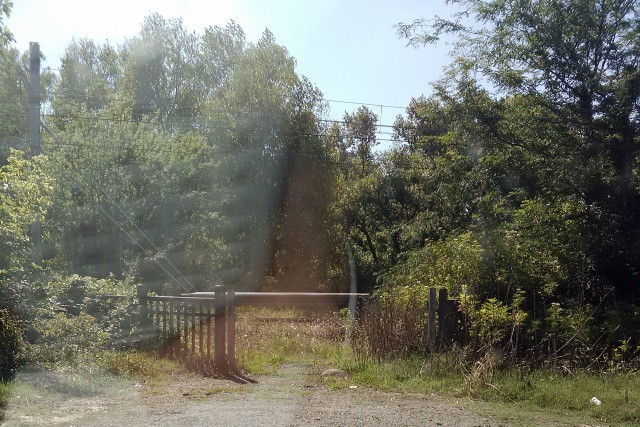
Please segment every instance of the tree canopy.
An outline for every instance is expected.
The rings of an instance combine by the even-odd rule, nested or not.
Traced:
[[[494,312],[511,316],[514,331],[523,331],[515,349],[522,354],[540,352],[576,324],[558,321],[561,312],[595,324],[591,338],[612,346],[638,331],[637,306],[640,295],[640,29],[637,3],[624,0],[453,0],[462,11],[451,20],[419,20],[397,26],[397,32],[415,46],[436,42],[443,36],[453,37],[455,59],[430,96],[416,96],[394,123],[394,147],[379,150],[377,115],[364,105],[340,120],[328,120],[321,90],[296,71],[296,61],[267,29],[257,41],[249,41],[236,22],[195,33],[180,21],[153,14],[144,19],[140,32],[118,47],[81,38],[73,41],[64,53],[59,75],[44,72],[43,157],[28,159],[10,148],[24,148],[27,136],[27,66],[6,35],[0,44],[0,103],[7,106],[0,118],[2,176],[8,185],[0,194],[0,224],[10,237],[0,239],[9,249],[0,260],[3,271],[29,270],[26,227],[36,217],[44,220],[46,268],[62,274],[125,279],[161,294],[205,289],[220,282],[241,289],[344,290],[353,279],[360,289],[382,294],[404,288],[418,302],[427,286],[445,286],[458,297],[477,338],[511,339],[487,332]],[[0,15],[7,15],[10,3],[0,1]]]

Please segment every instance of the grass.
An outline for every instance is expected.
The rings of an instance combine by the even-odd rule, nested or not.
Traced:
[[[627,372],[607,373],[579,372],[568,374],[551,370],[524,371],[519,369],[502,370],[495,367],[499,361],[487,360],[467,367],[459,351],[426,357],[406,357],[384,362],[355,353],[348,347],[344,347],[344,321],[336,317],[312,323],[264,323],[240,322],[238,329],[238,354],[241,365],[252,374],[271,374],[282,363],[299,363],[314,364],[320,367],[340,367],[349,373],[348,379],[330,378],[326,383],[329,387],[340,388],[357,385],[389,391],[438,395],[455,401],[476,411],[505,420],[515,425],[541,425],[559,422],[569,424],[601,424],[620,426],[640,425],[640,377],[635,373]],[[603,402],[601,406],[590,405],[590,399],[595,396]],[[267,317],[264,312],[258,316]]]
[[[238,365],[251,375],[273,374],[279,366],[289,363],[294,364],[316,365],[318,372],[328,367],[340,367],[349,373],[348,378],[330,378],[325,382],[329,387],[340,388],[356,385],[391,391],[442,396],[474,411],[504,420],[514,425],[601,424],[620,426],[640,425],[640,375],[632,372],[598,373],[584,371],[571,373],[548,370],[526,371],[517,369],[500,371],[491,360],[469,365],[464,362],[465,358],[460,350],[426,357],[405,357],[384,362],[357,352],[344,345],[345,331],[345,320],[338,316],[328,316],[309,322],[263,321],[268,318],[292,318],[310,315],[301,310],[244,309],[238,313],[236,354]],[[132,351],[128,352],[101,352],[95,357],[96,364],[110,373],[144,382],[148,393],[162,393],[165,386],[178,376],[196,375],[180,360],[168,359],[159,351]],[[235,387],[193,388],[193,397],[239,391]],[[0,414],[15,386],[0,382]],[[588,403],[595,395],[603,404],[596,406]],[[77,381],[76,388],[80,389],[81,382]]]
[[[632,426],[640,425],[640,378],[637,373],[603,373],[583,372],[567,375],[549,370],[540,370],[528,373],[517,370],[495,371],[485,377],[486,382],[470,384],[470,373],[450,364],[446,356],[440,355],[425,360],[420,358],[383,361],[362,358],[356,363],[351,363],[344,366],[350,374],[350,379],[331,379],[330,386],[339,388],[351,385],[363,385],[382,390],[412,393],[433,394],[454,399],[482,413],[503,419],[517,425],[542,425],[544,420],[565,422],[571,424],[607,423],[607,425]],[[589,400],[595,396],[603,403],[599,406],[592,405]]]
[[[121,352],[115,351],[103,351],[97,355],[96,360],[98,364],[112,373],[129,377],[136,379],[157,380],[179,373],[186,373],[186,368],[175,360],[168,359],[163,357],[156,351],[134,351]]]
[[[12,389],[12,385],[10,382],[0,381],[0,422],[4,417],[4,412],[11,395]]]
[[[480,388],[473,393],[474,397],[501,402],[519,402],[532,407],[568,413],[585,414],[601,422],[640,425],[640,379],[636,373],[602,373],[580,372],[573,375],[565,375],[547,371],[537,371],[524,376],[509,372],[499,373],[495,379],[494,390],[487,387]],[[598,407],[590,403],[591,397],[596,397],[603,403]]]
[[[264,322],[255,319],[276,318],[291,318],[300,319],[309,314],[299,310],[257,309],[245,309],[238,315],[236,352],[238,366],[251,373],[258,375],[271,374],[282,364],[291,362],[312,364],[316,363],[336,365],[343,355],[344,321],[338,316],[327,316],[306,322]]]

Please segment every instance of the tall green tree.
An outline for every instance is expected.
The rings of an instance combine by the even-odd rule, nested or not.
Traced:
[[[317,194],[330,195],[331,178],[320,165],[328,149],[321,137],[322,94],[305,77],[297,75],[295,60],[267,29],[257,43],[247,43],[242,29],[231,21],[226,27],[208,27],[202,35],[189,32],[179,20],[166,20],[157,13],[146,18],[139,35],[117,48],[87,40],[73,41],[65,54],[54,92],[53,113],[48,119],[57,135],[47,141],[54,154],[55,174],[70,185],[58,187],[60,197],[53,210],[61,244],[57,245],[58,259],[73,272],[98,276],[133,273],[154,289],[161,289],[163,281],[172,283],[168,289],[178,291],[178,281],[201,288],[217,281],[247,287],[261,287],[267,275],[289,287],[306,285],[294,277],[313,272],[307,284],[328,282],[324,262],[329,247],[324,243],[323,214],[328,202]],[[303,171],[315,171],[317,189],[304,183]],[[168,278],[159,262],[178,280]]]
[[[458,37],[456,52],[459,58],[448,83],[450,93],[456,93],[468,107],[475,110],[476,129],[486,146],[517,155],[525,170],[531,170],[530,181],[520,183],[529,189],[527,198],[539,197],[556,206],[577,202],[584,206],[574,213],[584,227],[580,231],[589,285],[598,299],[610,288],[620,300],[634,300],[640,296],[637,280],[640,267],[640,201],[638,161],[640,150],[638,113],[640,72],[637,66],[640,59],[638,7],[636,2],[624,0],[579,0],[564,2],[552,0],[522,1],[463,1],[453,1],[464,9],[455,21],[436,20],[432,23],[422,20],[398,27],[400,33],[415,44],[434,42],[445,33]],[[498,102],[475,104],[477,89],[476,77],[484,79],[508,98]],[[466,25],[463,16],[470,16],[482,26],[472,27]],[[575,276],[570,279],[575,285],[584,279]]]
[[[12,1],[1,0],[0,5],[0,103],[2,110],[0,117],[0,165],[6,164],[11,147],[20,148],[26,145],[25,137],[28,129],[28,89],[24,81],[27,75],[20,65],[20,56],[18,51],[11,46],[13,36],[5,24],[5,19],[11,15]]]

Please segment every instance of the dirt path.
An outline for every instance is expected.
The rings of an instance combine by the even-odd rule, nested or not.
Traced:
[[[179,377],[161,387],[134,383],[96,373],[87,378],[48,373],[21,374],[6,412],[3,425],[12,426],[35,425],[58,426],[285,426],[443,426],[493,427],[506,425],[452,406],[437,397],[380,392],[360,387],[341,390],[330,390],[307,367],[295,365],[282,366],[276,375],[260,377],[257,383],[238,384],[228,380],[192,377]]]

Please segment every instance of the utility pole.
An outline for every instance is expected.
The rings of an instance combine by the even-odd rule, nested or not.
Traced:
[[[41,154],[40,123],[40,111],[41,107],[40,92],[40,50],[39,43],[35,42],[30,42],[30,75],[29,108],[30,135],[31,149],[32,157]],[[42,265],[43,257],[41,221],[35,221],[31,226],[31,237],[33,242],[32,255],[32,262],[38,265]]]
[[[29,100],[30,110],[29,114],[30,124],[30,130],[31,152],[33,156],[41,154],[40,133],[40,110],[41,106],[40,95],[40,52],[39,43],[35,42],[30,42],[30,83]]]

